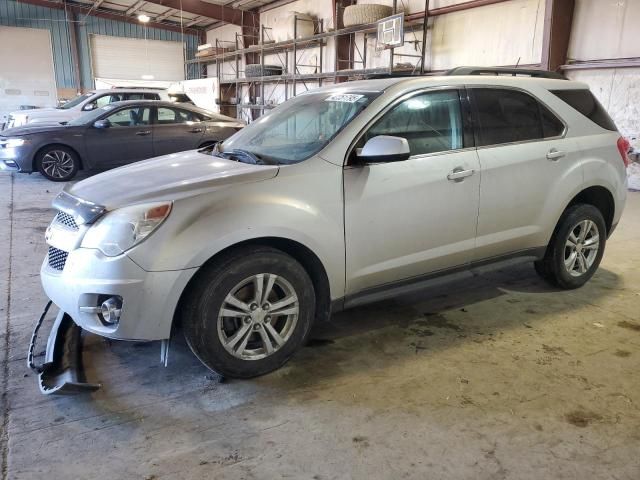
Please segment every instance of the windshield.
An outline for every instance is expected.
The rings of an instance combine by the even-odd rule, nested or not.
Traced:
[[[62,105],[56,108],[61,109],[69,109],[74,107],[94,95],[94,93],[90,92],[77,97],[74,99],[69,101]]]
[[[268,163],[291,164],[305,160],[318,152],[378,95],[378,93],[362,92],[337,93],[335,90],[315,93],[307,93],[296,97],[275,108],[271,113],[262,117],[221,144],[214,154],[244,151]]]
[[[92,110],[83,114],[76,118],[67,122],[67,125],[78,126],[90,124],[94,122],[101,116],[107,112],[117,107],[119,105],[109,104],[97,109]]]

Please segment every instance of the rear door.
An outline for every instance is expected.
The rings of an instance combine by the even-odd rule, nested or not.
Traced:
[[[481,182],[477,238],[474,260],[480,260],[545,246],[557,220],[558,204],[566,200],[566,193],[582,182],[582,171],[576,151],[575,141],[566,137],[566,125],[551,109],[529,93],[515,88],[469,87],[476,130],[476,141],[481,168]],[[558,192],[564,193],[563,199],[555,198]]]
[[[153,148],[155,156],[178,152],[197,148],[200,144],[205,128],[200,116],[188,110],[174,107],[168,107],[162,106],[155,108],[156,114],[153,129]]]
[[[147,106],[136,106],[132,107],[120,108],[102,118],[110,121],[110,128],[96,128],[92,126],[88,127],[86,135],[86,149],[92,165],[98,168],[109,168],[152,157],[153,151],[151,128],[151,108]]]

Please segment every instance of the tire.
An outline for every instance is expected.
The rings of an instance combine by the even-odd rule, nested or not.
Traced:
[[[69,148],[61,145],[50,145],[40,150],[36,157],[36,166],[39,172],[46,178],[51,181],[58,182],[65,182],[74,178],[79,170],[80,160],[76,152]]]
[[[266,65],[262,66],[261,64],[249,64],[245,66],[245,77],[252,77],[273,76],[282,74],[282,67],[275,65]]]
[[[564,212],[556,227],[546,251],[545,257],[534,264],[536,272],[544,279],[553,285],[565,289],[573,289],[581,287],[591,278],[597,269],[603,256],[607,237],[606,226],[603,216],[599,209],[590,204],[578,204],[570,207]]]
[[[306,340],[315,316],[315,294],[313,284],[305,269],[294,259],[280,250],[259,246],[240,249],[225,256],[199,273],[183,304],[182,322],[185,338],[193,353],[210,369],[228,378],[249,378],[269,373],[284,365]],[[266,296],[262,298],[263,305],[255,302],[256,288],[256,275],[263,275],[261,283]],[[276,303],[284,301],[289,303],[277,307]],[[292,303],[292,294],[297,299],[297,303]],[[286,313],[278,316],[275,309]],[[226,300],[233,296],[232,303]]]
[[[393,9],[391,6],[376,4],[361,4],[357,5],[352,5],[345,8],[343,16],[343,23],[345,27],[374,23],[381,19],[392,15]]]

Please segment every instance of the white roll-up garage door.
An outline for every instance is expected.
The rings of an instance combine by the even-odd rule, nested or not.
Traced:
[[[41,29],[0,26],[0,124],[4,123],[4,117],[11,111],[18,110],[21,106],[48,107],[56,106],[57,96],[50,31],[46,29]]]
[[[165,81],[175,81],[184,80],[184,71],[183,48],[182,43],[178,42],[128,38],[98,35],[91,35],[91,51],[93,71],[93,76],[114,79],[149,79]]]

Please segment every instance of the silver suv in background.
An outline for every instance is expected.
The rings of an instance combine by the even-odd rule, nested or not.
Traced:
[[[558,288],[577,288],[589,280],[599,266],[607,239],[620,220],[626,197],[627,143],[586,85],[537,72],[530,77],[463,75],[381,79],[346,83],[310,91],[291,99],[208,152],[178,154],[114,170],[66,187],[53,203],[59,212],[46,233],[49,251],[40,270],[44,291],[61,310],[59,321],[109,338],[125,340],[167,340],[174,326],[180,325],[193,352],[209,368],[229,377],[250,377],[270,372],[284,364],[305,341],[314,321],[327,319],[331,312],[398,294],[427,284],[434,278],[516,258],[535,262],[535,271]]]
[[[62,123],[70,121],[82,115],[87,112],[115,102],[131,100],[170,100],[166,91],[158,89],[116,88],[110,89],[93,90],[77,97],[56,108],[40,108],[15,111],[8,114],[7,119],[2,129],[8,129],[34,123],[48,123],[57,122]]]

